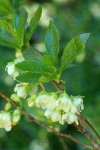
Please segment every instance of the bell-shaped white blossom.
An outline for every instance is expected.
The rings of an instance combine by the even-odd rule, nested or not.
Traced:
[[[1,111],[0,114],[0,128],[4,128],[6,131],[10,131],[12,127],[11,124],[11,116],[9,112]]]
[[[9,62],[6,67],[5,70],[7,71],[8,75],[14,78],[15,79],[19,74],[18,70],[16,69],[15,64],[14,62]]]
[[[80,114],[81,111],[84,110],[83,99],[79,97],[74,97],[73,106],[77,108],[77,114]]]
[[[28,96],[28,92],[29,86],[28,88],[28,83],[19,83],[18,85],[17,83],[14,89],[14,90],[17,94],[18,96],[24,99]]]
[[[6,67],[5,69],[7,72],[9,76],[13,77],[14,80],[19,74],[19,70],[15,67],[16,64],[21,62],[24,61],[24,56],[23,58],[21,51],[20,54],[16,54],[20,56],[21,57],[17,57],[13,62],[9,62]]]
[[[52,118],[50,119],[54,122],[58,122],[57,121],[61,120],[61,113],[59,111],[53,110],[49,110],[47,109],[44,114],[47,118]]]
[[[57,121],[61,120],[61,113],[58,111],[52,111],[51,119],[53,122],[57,122]]]
[[[52,110],[46,110],[44,114],[47,118],[50,118],[52,114]]]
[[[75,122],[78,126],[78,121],[77,116],[73,113],[69,113],[71,112],[67,113],[66,113],[62,115],[62,119],[66,121],[64,122],[68,122],[66,123],[71,124]]]
[[[36,93],[38,89],[38,87],[35,83],[35,85],[27,83],[19,83],[18,85],[17,83],[14,89],[14,90],[17,94],[17,96],[22,97],[20,98],[26,99],[28,95],[30,96]]]
[[[37,107],[41,107],[45,109],[53,110],[56,106],[55,104],[56,100],[56,96],[55,93],[50,93],[52,94],[43,93],[45,94],[40,94],[36,99],[36,105]]]
[[[68,112],[70,109],[72,105],[72,103],[70,97],[65,93],[63,93],[58,99],[56,102],[56,109],[59,110],[63,110],[64,112]]]
[[[73,104],[72,105],[70,109],[70,112],[73,113],[77,113],[78,111],[77,107]]]

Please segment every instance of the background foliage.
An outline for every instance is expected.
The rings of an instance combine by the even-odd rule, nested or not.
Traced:
[[[19,5],[23,5],[29,13],[29,21],[32,16],[38,5],[41,5],[43,9],[42,17],[39,25],[29,42],[41,51],[46,50],[43,44],[44,40],[44,36],[46,32],[46,27],[48,26],[50,18],[53,19],[58,29],[60,36],[60,52],[59,57],[60,59],[63,50],[67,42],[71,40],[74,37],[82,33],[86,32],[90,32],[91,34],[90,38],[86,47],[86,52],[77,57],[75,63],[71,65],[68,70],[63,73],[63,79],[66,80],[66,89],[69,94],[76,95],[83,95],[85,96],[84,100],[85,110],[83,111],[83,115],[86,116],[89,121],[93,124],[98,132],[100,132],[100,121],[99,117],[100,111],[100,100],[99,102],[100,96],[100,32],[100,4],[99,0],[67,0],[51,0],[45,1],[47,0],[39,1],[41,0],[36,1],[32,0],[28,1],[24,0],[25,1],[19,0],[12,0],[13,5],[17,8]],[[0,150],[42,150],[56,150],[54,149],[62,150],[66,149],[70,150],[74,149],[79,150],[83,149],[80,146],[75,144],[68,140],[64,140],[63,148],[61,143],[63,143],[62,139],[57,137],[51,133],[40,127],[34,123],[27,120],[23,117],[20,122],[17,126],[13,128],[11,132],[7,133],[4,130],[0,129]],[[13,90],[15,83],[7,74],[4,69],[7,63],[8,62],[14,59],[15,49],[0,46],[0,90],[9,96],[13,93]],[[55,128],[59,129],[63,132],[70,133],[75,137],[79,138],[80,140],[89,143],[78,133],[77,133],[73,127],[66,124],[63,126],[59,126],[56,124],[54,124]],[[0,109],[4,105],[4,101],[0,98]],[[35,117],[37,117],[40,112],[36,110],[31,110],[35,112]],[[44,118],[40,119],[45,123],[49,123]],[[0,2],[0,8],[2,8],[2,4]],[[5,0],[5,5],[7,1]],[[0,13],[1,17],[3,15]],[[7,10],[4,12],[7,13]],[[51,87],[51,85],[48,86]]]

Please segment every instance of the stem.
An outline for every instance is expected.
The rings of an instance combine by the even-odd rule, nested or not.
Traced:
[[[77,115],[81,125],[83,128],[83,135],[87,137],[91,142],[97,150],[99,150],[100,146],[100,144],[97,143],[94,139],[94,138],[91,133],[86,127],[83,121],[81,116],[79,115]]]
[[[20,110],[23,115],[30,120],[34,122],[44,128],[50,131],[51,131],[56,135],[60,137],[63,137],[71,140],[79,144],[85,148],[87,149],[91,149],[92,150],[96,148],[93,146],[89,146],[72,137],[71,135],[67,135],[60,132],[44,124],[40,122],[36,119],[27,113],[23,110],[22,109]],[[12,101],[2,93],[0,91],[0,96],[8,102],[10,102],[16,109],[18,107],[16,103]]]
[[[56,82],[52,80],[52,83],[56,90],[60,91],[60,90],[56,83],[54,83]]]
[[[81,115],[81,116],[83,119],[87,124],[94,132],[100,141],[100,136],[94,128],[89,122],[86,118]]]
[[[41,87],[44,91],[48,91],[47,90],[42,82],[39,83]]]

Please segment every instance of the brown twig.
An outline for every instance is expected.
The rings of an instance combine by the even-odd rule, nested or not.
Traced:
[[[39,83],[39,84],[41,88],[45,91],[47,91],[47,90],[42,82]]]
[[[77,115],[81,125],[83,128],[83,132],[82,132],[84,136],[86,136],[94,146],[97,150],[99,150],[100,148],[100,144],[97,143],[94,139],[94,138],[91,133],[86,127],[83,121],[83,120],[80,115]]]
[[[40,122],[36,119],[30,115],[25,112],[25,111],[21,109],[22,110],[20,110],[23,115],[30,120],[34,122],[44,128],[50,131],[51,131],[56,135],[60,137],[63,137],[71,140],[77,143],[78,144],[79,144],[85,148],[87,149],[91,149],[92,150],[96,148],[93,146],[89,146],[72,137],[71,135],[64,134],[46,125]],[[12,101],[2,93],[0,91],[0,96],[8,102],[10,102],[16,109],[18,107],[16,103]]]
[[[55,81],[52,80],[52,83],[56,90],[60,91],[60,88],[56,85]]]
[[[100,141],[100,136],[94,128],[85,117],[81,115],[81,116],[83,119],[87,124],[94,132]]]

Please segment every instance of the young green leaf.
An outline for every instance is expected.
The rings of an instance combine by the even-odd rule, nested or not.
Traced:
[[[0,0],[0,17],[10,17],[12,13],[12,9],[11,5],[10,0]]]
[[[52,55],[48,55],[44,54],[43,57],[43,65],[44,63],[47,67],[48,65],[49,72],[53,73],[52,74],[57,72],[57,69],[56,69],[54,57]]]
[[[57,29],[55,25],[51,20],[50,22],[45,38],[45,43],[47,50],[47,54],[52,55],[56,56],[54,57],[56,58],[59,51],[59,35]]]
[[[36,62],[24,61],[23,62],[17,63],[16,66],[18,69],[25,71],[30,71],[36,73],[40,73],[44,71],[45,70],[45,66],[42,65]]]
[[[39,79],[41,75],[37,73],[27,72],[26,72],[22,74],[17,77],[16,80],[20,81],[21,82],[31,83],[35,83],[38,82]]]
[[[20,46],[20,41],[18,37],[17,37],[15,32],[11,32],[11,30],[6,30],[2,27],[0,27],[0,44],[1,46],[5,46],[15,48],[20,48],[21,44]]]
[[[40,73],[42,75],[43,74],[44,75],[48,75],[53,73],[52,67],[51,70],[49,66],[44,64],[40,64],[36,62],[24,61],[23,62],[17,63],[16,66],[17,68],[23,71],[30,71],[34,73]]]
[[[22,7],[21,9],[16,11],[14,9],[13,15],[12,24],[17,36],[18,36],[20,42],[19,45],[22,46],[23,46],[24,34],[26,23],[28,14],[24,8]]]
[[[23,50],[22,53],[26,61],[30,61],[35,62],[42,63],[43,59],[43,56],[41,52],[40,52],[35,48],[31,46],[29,46]]]
[[[74,38],[69,42],[65,48],[62,56],[61,59],[60,73],[62,73],[63,70],[66,69],[66,68],[70,62],[71,63],[75,58],[75,57],[83,51],[85,47],[85,45],[90,35],[90,33],[84,33],[86,34],[82,34]]]
[[[25,40],[25,45],[27,45],[28,44],[31,37],[33,33],[37,26],[41,16],[42,10],[42,9],[43,8],[39,7],[34,14],[34,16],[32,18],[26,31]]]

